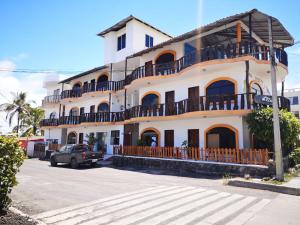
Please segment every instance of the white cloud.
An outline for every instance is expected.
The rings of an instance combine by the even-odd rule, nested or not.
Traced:
[[[32,100],[36,102],[36,106],[41,105],[41,100],[46,96],[46,91],[43,87],[43,83],[47,76],[51,75],[52,76],[58,76],[54,72],[44,73],[13,73],[17,66],[13,61],[9,60],[2,60],[0,63],[0,104],[7,102],[13,98],[12,93],[23,92],[27,92],[27,100]],[[8,132],[12,129],[8,125],[7,121],[5,121],[6,113],[0,113],[0,132]],[[16,123],[14,120],[14,124]]]

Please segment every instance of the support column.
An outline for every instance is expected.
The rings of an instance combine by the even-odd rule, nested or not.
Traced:
[[[275,160],[276,168],[276,178],[281,181],[282,181],[284,177],[283,170],[283,161],[282,157],[281,138],[280,130],[279,115],[278,102],[277,91],[276,70],[275,65],[276,67],[276,65],[273,47],[272,26],[272,18],[268,17],[269,38],[270,54],[271,79],[272,87],[272,92],[273,114],[273,121],[274,143]]]
[[[281,96],[284,97],[284,93],[285,85],[284,87],[285,83],[286,82],[282,81],[282,87],[281,92]]]
[[[249,48],[250,53],[252,53],[252,14],[249,14],[249,24],[248,25],[249,29],[249,33],[248,38],[250,50]]]
[[[236,31],[237,45],[237,53],[239,56],[240,52],[240,45],[242,37],[241,29],[241,25],[239,21],[236,25]]]
[[[246,97],[247,105],[247,109],[248,109],[252,108],[250,106],[250,91],[249,76],[249,61],[247,61],[249,60],[245,61],[246,69],[246,79],[245,77],[246,85]]]

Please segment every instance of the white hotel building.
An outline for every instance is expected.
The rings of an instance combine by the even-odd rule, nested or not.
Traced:
[[[185,140],[192,146],[207,148],[213,147],[242,149],[256,146],[244,117],[253,109],[263,107],[254,101],[254,95],[272,95],[271,88],[268,24],[268,15],[255,9],[247,12],[224,18],[176,37],[171,36],[131,15],[97,35],[105,40],[104,65],[58,82],[45,82],[48,93],[43,102],[45,117],[41,124],[45,139],[51,142],[61,144],[86,142],[86,134],[92,134],[98,138],[97,146],[98,150],[103,150],[108,154],[112,154],[113,145],[135,145],[142,140],[145,145],[150,145],[154,138],[157,146],[181,146]],[[276,18],[272,18],[273,38],[276,62],[277,82],[281,84],[288,73],[287,53],[283,49],[294,44],[293,38]],[[279,108],[289,108],[289,100],[279,95]]]

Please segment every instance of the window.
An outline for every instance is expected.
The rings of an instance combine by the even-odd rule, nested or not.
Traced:
[[[153,37],[150,36],[146,34],[145,37],[145,46],[148,47],[153,47]]]
[[[53,95],[59,95],[60,89],[57,89],[53,91]]]
[[[111,133],[111,145],[119,145],[120,133],[120,131],[118,130],[112,130]]]
[[[298,105],[299,103],[299,101],[298,96],[292,96],[294,97],[289,97],[290,103],[292,105]]]
[[[118,51],[125,48],[126,46],[126,34],[124,34],[118,37],[118,42],[117,49]]]
[[[83,144],[83,133],[79,133],[79,144]]]
[[[165,147],[174,147],[174,130],[165,130]]]

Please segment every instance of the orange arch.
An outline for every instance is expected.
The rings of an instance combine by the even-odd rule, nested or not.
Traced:
[[[176,51],[172,50],[165,50],[161,52],[155,57],[154,64],[156,61],[161,55],[169,53],[173,55],[174,57],[174,62],[176,59]]]
[[[98,77],[97,75],[96,83],[100,77],[103,76],[107,76],[107,77],[109,81],[109,73],[108,72],[105,72],[101,73]]]
[[[76,84],[77,84],[81,85],[79,86],[82,87],[82,82],[80,81],[78,81],[74,83],[72,87],[73,89]]]
[[[227,80],[233,83],[234,85],[234,91],[235,93],[233,94],[237,94],[238,90],[237,89],[238,85],[237,87],[237,82],[236,80],[229,77],[220,77],[216,78],[212,80],[205,84],[207,85],[204,86],[205,94],[207,89],[212,83],[222,80]]]
[[[154,94],[158,96],[158,104],[162,103],[161,102],[161,96],[159,92],[155,91],[147,91],[149,92],[145,92],[142,96],[140,100],[140,104],[142,104],[142,101],[144,97],[150,94]]]
[[[106,103],[109,107],[110,109],[109,102],[110,101],[104,100],[100,102],[97,106],[97,110],[98,112],[98,108],[101,104]]]
[[[68,144],[68,139],[69,135],[73,133],[74,134],[75,134],[76,139],[76,143],[74,144],[77,144],[77,140],[78,136],[77,138],[77,132],[73,131],[72,131],[68,133],[67,138],[67,142]]]
[[[142,134],[147,131],[153,131],[157,134],[158,138],[157,142],[157,146],[160,146],[161,135],[159,130],[155,128],[151,127],[147,128],[146,128],[141,131],[140,135],[140,139],[142,139]]]
[[[223,128],[227,128],[234,132],[235,134],[236,149],[239,149],[239,134],[238,130],[234,127],[230,125],[226,124],[215,124],[209,127],[204,130],[204,147],[207,148],[207,133],[212,129],[220,127]]]
[[[262,83],[257,80],[252,80],[249,85],[250,88],[250,90],[253,84],[257,84],[260,88],[263,95],[263,89],[260,83]]]

